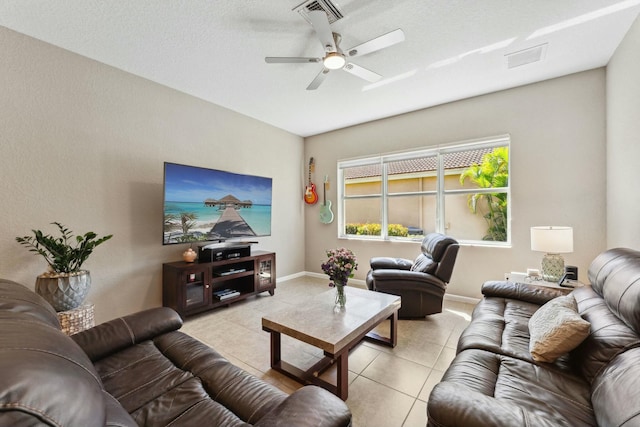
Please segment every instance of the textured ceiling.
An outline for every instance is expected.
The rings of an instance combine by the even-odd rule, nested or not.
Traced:
[[[304,137],[439,104],[564,75],[605,65],[640,12],[640,0],[615,1],[601,0],[335,0],[345,17],[332,25],[332,30],[342,35],[342,48],[348,48],[398,28],[403,30],[406,38],[404,42],[353,60],[357,64],[383,75],[384,79],[374,85],[340,70],[331,72],[319,89],[310,92],[305,89],[323,67],[319,64],[265,64],[264,56],[322,56],[323,50],[310,24],[293,10],[302,0],[109,0],[0,0],[0,25],[233,110]],[[543,61],[508,69],[505,55],[547,43]]]

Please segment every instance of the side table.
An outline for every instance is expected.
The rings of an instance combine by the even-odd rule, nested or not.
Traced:
[[[520,283],[524,283],[529,285],[536,286],[552,288],[557,289],[561,291],[565,294],[568,294],[576,288],[579,287],[585,286],[585,284],[576,280],[566,280],[566,284],[571,286],[561,286],[555,282],[551,282],[543,280],[536,280],[531,278],[524,273],[515,273],[511,273],[505,274],[505,279],[509,281]]]
[[[62,332],[68,335],[72,335],[95,326],[94,313],[94,304],[90,303],[86,303],[74,309],[66,311],[58,312],[57,316],[60,323]]]

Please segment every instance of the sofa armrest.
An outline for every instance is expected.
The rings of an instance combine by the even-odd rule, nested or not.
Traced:
[[[427,273],[410,271],[382,269],[373,271],[372,276],[375,286],[375,290],[385,292],[389,292],[393,290],[414,291],[424,291],[430,289],[437,293],[443,294],[446,289],[446,284],[441,280],[434,276]]]
[[[94,362],[125,348],[150,339],[162,334],[180,329],[182,325],[182,318],[173,310],[166,307],[160,307],[142,311],[106,322],[71,336],[74,341],[83,349],[90,359]]]
[[[401,258],[381,257],[375,257],[370,259],[370,265],[373,270],[382,269],[410,270],[413,264],[413,261],[406,259]]]
[[[351,412],[345,403],[338,397],[319,387],[309,385],[301,388],[292,394],[258,421],[254,427],[287,427],[291,426],[302,427],[346,427],[351,426]]]
[[[540,417],[535,413],[526,410],[523,406],[504,400],[499,400],[493,397],[468,389],[461,389],[460,384],[445,381],[436,385],[430,395],[427,407],[427,427],[454,426],[512,427],[532,426],[541,427],[548,427],[557,426],[554,421]]]
[[[520,283],[504,281],[487,281],[482,286],[482,293],[487,297],[499,297],[520,300],[540,305],[542,305],[554,298],[565,295],[564,290],[541,286],[537,286],[533,283]]]

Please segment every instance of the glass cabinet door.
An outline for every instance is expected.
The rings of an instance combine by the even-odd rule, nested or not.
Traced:
[[[196,307],[208,304],[208,293],[210,285],[209,284],[206,275],[206,270],[200,270],[198,271],[187,271],[185,274],[185,293],[184,308],[187,309]]]
[[[275,266],[273,264],[273,259],[270,257],[266,257],[258,259],[258,284],[260,288],[269,287],[273,284],[273,278]]]

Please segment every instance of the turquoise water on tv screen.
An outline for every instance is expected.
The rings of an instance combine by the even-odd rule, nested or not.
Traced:
[[[223,212],[216,207],[207,207],[201,202],[170,202],[165,202],[164,209],[165,216],[169,214],[175,215],[179,217],[183,212],[192,213],[196,216],[195,220],[197,224],[193,229],[203,229],[210,230],[217,221]],[[241,208],[236,211],[254,231],[259,236],[271,235],[271,205],[254,205],[250,208]]]

